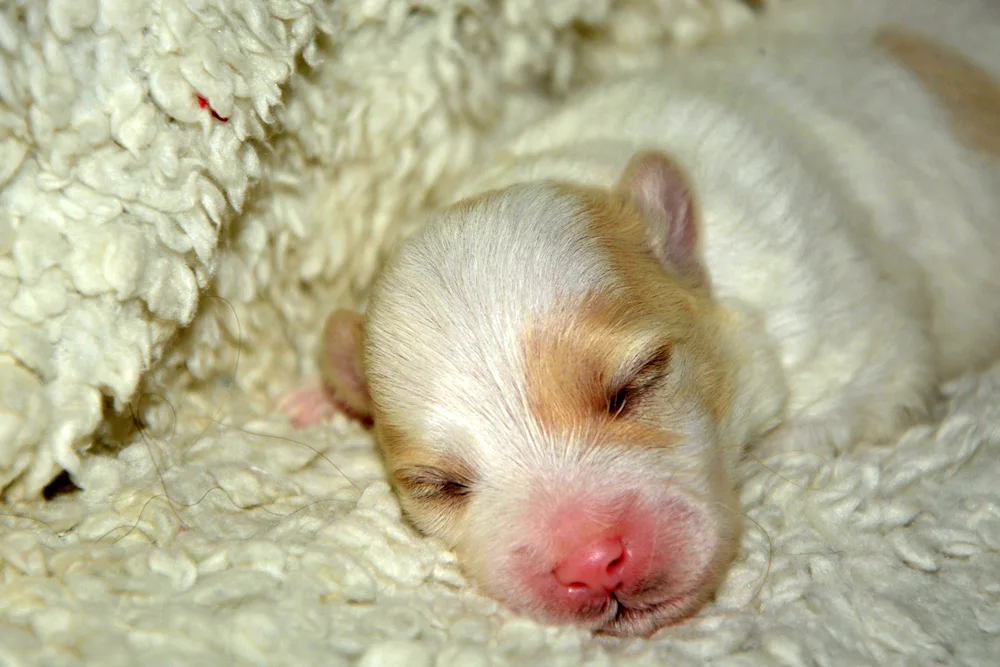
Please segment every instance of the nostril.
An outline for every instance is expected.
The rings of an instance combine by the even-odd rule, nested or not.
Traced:
[[[584,546],[569,554],[551,572],[559,584],[565,587],[571,593],[578,593],[582,591],[603,594],[615,591],[622,586],[627,562],[627,555],[621,540],[617,538],[602,538]]]
[[[623,554],[615,559],[607,565],[607,574],[610,579],[621,579],[619,575],[621,570],[625,564],[624,552]],[[616,588],[620,586],[621,582],[619,580]]]

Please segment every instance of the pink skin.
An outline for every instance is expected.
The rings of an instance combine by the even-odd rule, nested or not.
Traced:
[[[281,398],[276,407],[289,417],[294,426],[300,428],[318,423],[335,413],[340,412],[368,427],[372,427],[372,408],[361,360],[364,316],[355,311],[340,309],[330,314],[325,322],[320,341],[320,353],[317,360],[320,371],[319,378],[292,391]]]
[[[522,544],[515,547],[497,568],[511,573],[513,587],[493,593],[515,608],[533,607],[554,622],[569,622],[595,626],[601,631],[617,635],[623,625],[658,627],[657,619],[683,608],[696,599],[708,564],[705,551],[696,547],[698,534],[703,534],[703,517],[688,502],[675,498],[660,503],[657,512],[651,512],[630,495],[609,503],[578,497],[553,509],[551,502],[531,505],[544,508]],[[511,581],[510,577],[498,576],[491,579]]]
[[[319,423],[335,412],[336,406],[332,395],[319,383],[304,385],[283,395],[277,402],[276,408],[288,417],[294,427],[302,428]]]
[[[654,533],[649,518],[633,510],[628,510],[612,522],[593,521],[594,513],[586,512],[586,504],[551,514],[544,534],[552,535],[540,563],[522,564],[532,592],[546,608],[559,614],[587,615],[607,607],[612,594],[628,590],[654,567],[652,552],[652,537]]]
[[[603,599],[607,595],[615,592],[627,582],[627,573],[634,559],[634,546],[630,542],[628,551],[621,537],[613,536],[602,536],[581,548],[572,552],[553,569],[553,575],[560,586],[564,586],[571,597],[591,598],[596,596]]]
[[[333,391],[318,380],[312,383],[305,384],[281,397],[277,403],[276,408],[288,417],[295,428],[303,428],[320,423],[337,413],[341,413],[367,427],[371,425],[370,417],[359,413],[337,398]]]

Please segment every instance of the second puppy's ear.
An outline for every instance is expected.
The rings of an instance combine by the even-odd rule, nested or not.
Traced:
[[[651,250],[664,266],[689,282],[700,285],[706,283],[706,277],[698,252],[698,232],[695,206],[692,192],[687,177],[679,166],[664,153],[656,151],[639,152],[628,162],[620,182],[620,189],[644,217],[646,224],[646,237]]]
[[[319,368],[324,381],[334,397],[362,419],[372,419],[373,409],[363,365],[363,338],[364,316],[357,312],[343,309],[336,311],[329,316],[325,324],[322,337]]]

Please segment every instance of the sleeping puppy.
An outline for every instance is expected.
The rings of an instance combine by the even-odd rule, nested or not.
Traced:
[[[388,471],[408,515],[421,530],[447,541],[479,588],[517,610],[554,623],[575,623],[609,635],[644,635],[694,613],[708,599],[737,551],[742,519],[733,487],[748,446],[774,451],[845,447],[860,439],[882,440],[925,412],[939,381],[993,359],[1000,335],[1000,33],[997,12],[985,4],[924,1],[853,6],[851,21],[868,12],[869,23],[804,37],[763,29],[737,43],[715,46],[591,90],[513,139],[463,197],[400,247],[376,281],[365,316],[341,311],[328,320],[322,364],[327,386],[320,394],[299,393],[284,405],[300,424],[317,418],[331,400],[373,421]]]

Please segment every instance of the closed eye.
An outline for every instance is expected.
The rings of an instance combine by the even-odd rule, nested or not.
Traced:
[[[612,390],[608,392],[607,411],[611,416],[616,417],[623,415],[654,386],[667,375],[672,354],[672,346],[668,344],[659,348],[649,355],[643,358],[641,363],[622,374],[623,379],[611,384]]]
[[[472,492],[472,480],[470,475],[444,470],[430,466],[413,466],[397,470],[394,474],[395,479],[404,490],[413,498],[419,500],[445,500],[460,501]]]

